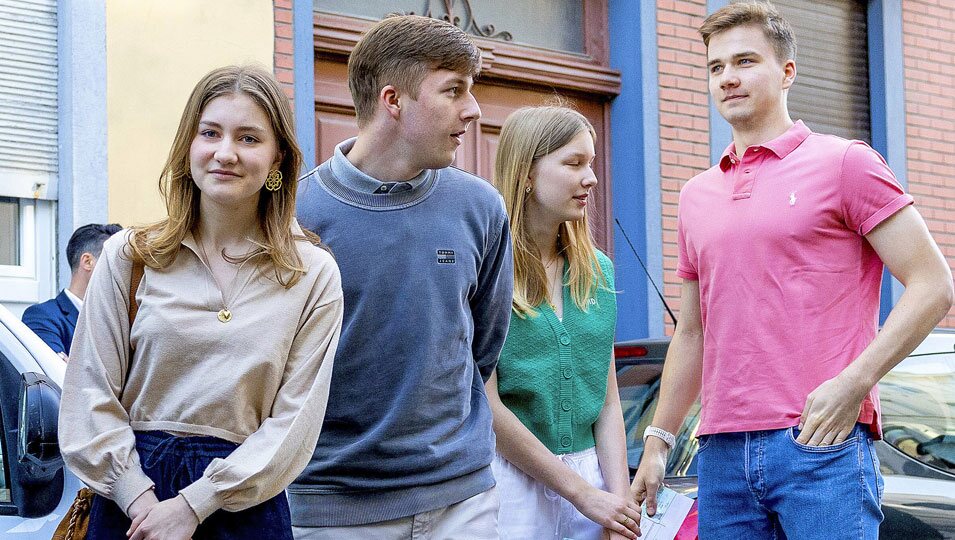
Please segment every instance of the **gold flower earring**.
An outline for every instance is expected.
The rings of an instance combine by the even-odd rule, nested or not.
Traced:
[[[272,169],[268,174],[265,184],[265,188],[270,191],[274,192],[279,190],[282,186],[283,175],[281,171],[277,169]]]

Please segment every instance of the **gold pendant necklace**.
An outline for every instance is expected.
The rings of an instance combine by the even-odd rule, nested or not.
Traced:
[[[195,236],[196,241],[199,246],[204,262],[213,278],[220,290],[220,299],[222,303],[222,307],[217,314],[217,319],[222,323],[227,323],[231,321],[233,317],[232,313],[228,308],[225,299],[225,292],[218,283],[212,270],[210,261],[200,237],[197,232]],[[236,279],[239,273],[240,265],[236,265],[235,273],[230,284],[230,289],[234,288]]]

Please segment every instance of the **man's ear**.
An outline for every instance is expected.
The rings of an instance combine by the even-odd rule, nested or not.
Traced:
[[[89,252],[85,252],[81,255],[80,264],[80,268],[87,271],[92,271],[95,265],[96,261],[96,257]]]
[[[784,72],[783,89],[789,89],[793,85],[796,75],[796,66],[794,60],[790,59],[785,62],[783,66]]]
[[[382,88],[379,94],[379,101],[384,110],[388,112],[389,116],[396,120],[400,115],[400,111],[401,105],[400,100],[401,96],[399,90],[392,85],[387,85]]]

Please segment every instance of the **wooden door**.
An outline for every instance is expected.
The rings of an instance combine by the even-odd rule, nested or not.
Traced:
[[[606,38],[606,0],[585,2],[583,35],[587,50],[585,54],[575,54],[502,42],[478,37],[474,40],[482,50],[482,73],[473,90],[482,110],[482,118],[470,128],[455,158],[455,165],[486,179],[491,179],[500,128],[507,116],[517,108],[552,103],[560,96],[590,120],[597,134],[594,169],[599,182],[589,203],[593,234],[598,245],[612,256],[612,188],[609,153],[609,102],[620,91],[620,74],[609,68]],[[374,21],[331,13],[315,12],[315,51],[316,163],[330,158],[338,143],[357,134],[353,103],[347,85],[347,56],[363,33]]]

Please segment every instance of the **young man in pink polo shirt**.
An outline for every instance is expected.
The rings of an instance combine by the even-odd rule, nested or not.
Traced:
[[[882,482],[871,440],[881,437],[877,381],[916,347],[950,308],[954,297],[951,272],[924,223],[881,156],[864,143],[811,132],[802,122],[792,122],[787,110],[787,93],[796,76],[795,43],[791,28],[769,3],[729,4],[707,18],[700,30],[707,48],[710,92],[722,116],[732,125],[733,141],[715,166],[690,180],[682,190],[679,207],[679,276],[683,278],[680,321],[673,336],[663,374],[659,407],[645,437],[644,454],[631,491],[653,513],[672,437],[699,393],[702,400],[698,453],[700,537],[705,539],[814,538],[878,538]],[[880,333],[876,331],[883,263],[906,288]]]

